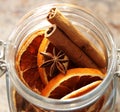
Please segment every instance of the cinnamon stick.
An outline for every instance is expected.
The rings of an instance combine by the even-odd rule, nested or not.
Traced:
[[[69,39],[66,34],[64,34],[59,28],[58,29],[56,25],[52,25],[45,33],[45,37],[50,40],[50,42],[54,45],[59,49],[62,49],[66,54],[73,62],[79,66],[93,68],[97,68],[96,64],[94,64],[94,63],[84,52]]]
[[[48,21],[52,23],[52,24],[56,24],[70,39],[88,55],[97,65],[98,66],[101,68],[107,67],[106,66],[106,61],[105,57],[86,37],[74,26],[72,24],[57,8],[52,8],[49,13],[47,17]]]

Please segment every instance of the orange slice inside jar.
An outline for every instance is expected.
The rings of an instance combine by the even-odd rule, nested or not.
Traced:
[[[38,91],[36,92],[42,91],[40,90],[44,87],[43,86],[39,73],[37,63],[37,56],[39,47],[44,37],[44,30],[38,30],[40,31],[36,31],[29,35],[26,39],[20,46],[16,54],[15,64],[17,72],[20,78],[24,84],[33,90]]]
[[[92,90],[99,85],[105,76],[105,74],[104,74],[100,71],[96,69],[88,68],[72,68],[74,69],[69,69],[66,74],[61,74],[63,73],[58,74],[56,77],[49,81],[45,88],[42,90],[41,94],[46,97],[57,99],[68,99],[72,97],[73,98],[78,96],[83,95]],[[69,96],[65,96],[67,95],[69,94]]]

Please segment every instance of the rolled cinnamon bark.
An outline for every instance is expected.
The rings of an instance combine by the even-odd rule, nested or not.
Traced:
[[[49,13],[47,17],[48,21],[52,23],[52,24],[56,24],[70,39],[88,55],[97,65],[98,66],[101,68],[107,67],[106,66],[106,60],[104,55],[89,41],[75,26],[73,26],[71,22],[63,15],[61,13],[57,8],[52,8]]]
[[[51,26],[45,33],[45,37],[50,40],[50,42],[54,45],[59,49],[63,50],[66,54],[75,64],[79,66],[93,68],[97,68],[97,66],[84,52],[69,39],[66,34],[64,34],[55,24]]]

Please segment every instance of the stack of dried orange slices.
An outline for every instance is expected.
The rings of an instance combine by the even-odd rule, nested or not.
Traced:
[[[46,61],[45,56],[49,59],[47,61],[51,58],[58,58],[56,57],[63,53],[59,51],[60,50],[55,50],[55,48],[44,36],[44,31],[40,30],[40,31],[35,32],[29,36],[28,37],[24,43],[21,46],[18,51],[16,55],[16,68],[20,78],[27,86],[33,90],[38,92],[42,95],[46,97],[54,98],[59,99],[67,99],[72,98],[83,95],[87,93],[92,90],[100,84],[105,76],[100,70],[91,68],[74,68],[74,65],[70,66],[70,59],[68,63],[68,58],[65,54],[61,56],[60,60],[62,60],[65,65],[66,68],[60,68],[67,71],[64,73],[62,73],[56,70],[54,76],[50,76],[50,67],[53,63],[52,62],[53,60],[45,65],[45,67],[40,67],[44,62],[44,65]],[[55,55],[57,56],[53,56],[53,53]],[[53,70],[57,68],[52,68]],[[42,54],[40,53],[44,53],[44,55]]]

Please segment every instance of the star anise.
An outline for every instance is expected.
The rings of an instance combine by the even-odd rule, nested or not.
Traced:
[[[55,48],[53,48],[53,52],[52,53],[48,52],[40,52],[40,54],[44,56],[45,60],[45,61],[40,67],[46,68],[44,67],[50,67],[50,76],[51,78],[54,73],[56,69],[57,69],[64,74],[65,74],[67,70],[67,66],[65,66],[65,62],[66,63],[68,64],[68,60],[69,62],[68,57],[67,59],[64,57],[67,57],[64,52],[61,50],[57,53],[56,52]]]

